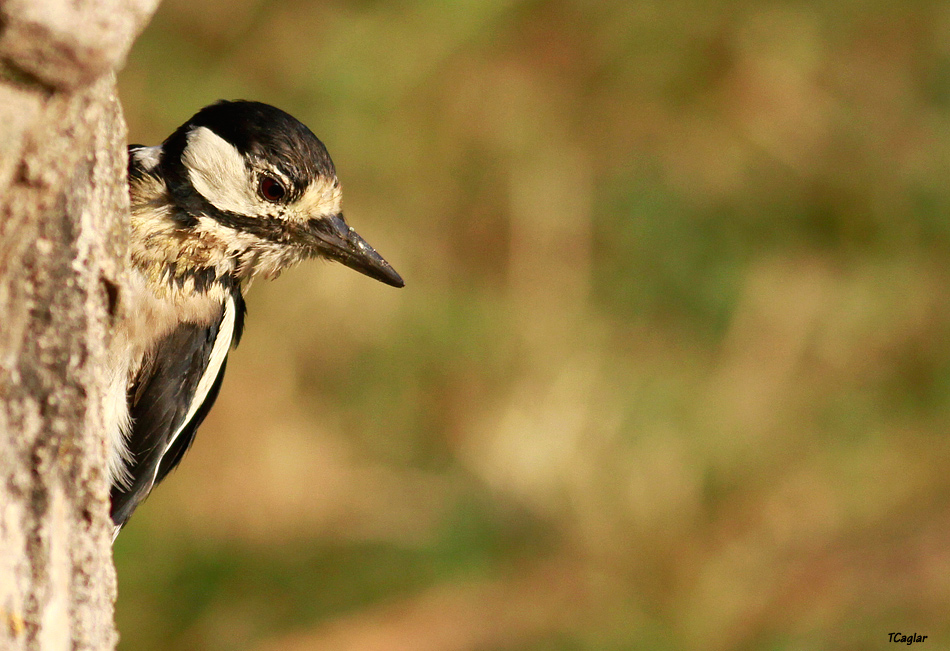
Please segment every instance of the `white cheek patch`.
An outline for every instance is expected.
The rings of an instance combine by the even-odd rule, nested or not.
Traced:
[[[187,134],[187,145],[183,153],[183,160],[193,186],[203,197],[219,210],[254,216],[265,214],[269,206],[257,195],[254,175],[248,170],[243,157],[235,147],[206,127],[198,127]]]

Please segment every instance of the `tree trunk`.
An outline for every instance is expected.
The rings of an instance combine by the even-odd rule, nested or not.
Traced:
[[[112,320],[121,316],[128,222],[125,129],[115,94],[114,72],[156,4],[151,0],[5,0],[0,1],[0,649],[59,650],[112,649],[116,641],[112,612],[116,589],[111,554],[103,413],[106,379],[104,370]]]

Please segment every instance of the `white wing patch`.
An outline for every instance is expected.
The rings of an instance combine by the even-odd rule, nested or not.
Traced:
[[[228,353],[233,338],[236,315],[236,308],[232,296],[225,301],[225,311],[211,353],[207,366],[197,385],[195,393],[186,416],[168,441],[162,455],[163,459],[169,451],[183,430],[193,419],[198,410],[205,401],[219,373]],[[154,485],[161,464],[157,463],[152,481]]]

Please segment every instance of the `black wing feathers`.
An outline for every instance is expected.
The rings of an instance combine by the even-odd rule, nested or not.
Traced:
[[[157,470],[170,440],[186,417],[201,377],[205,372],[220,325],[220,319],[211,326],[183,323],[159,344],[130,390],[130,410],[132,429],[128,444],[132,460],[128,467],[133,480],[127,488],[117,485],[112,488],[112,519],[117,526],[123,524],[153,487]],[[180,436],[195,434],[192,427],[190,432],[183,431]]]
[[[198,427],[200,426],[216,400],[221,386],[226,366],[226,360],[222,365],[215,380],[208,393],[206,398],[193,417],[174,441],[160,461],[157,475],[154,484],[158,484],[176,467],[192,444]]]
[[[208,369],[213,347],[219,335],[229,337],[235,346],[242,331],[245,308],[239,289],[235,288],[232,294],[235,313],[233,333],[220,332],[225,309],[210,326],[183,322],[163,340],[150,355],[129,390],[129,400],[132,429],[128,444],[132,460],[128,467],[133,481],[126,487],[114,485],[111,492],[113,522],[120,526],[126,522],[138,505],[161,480],[178,464],[193,441],[196,431],[211,408],[218,394],[227,362],[222,362],[216,378],[189,422],[185,423],[200,382]]]

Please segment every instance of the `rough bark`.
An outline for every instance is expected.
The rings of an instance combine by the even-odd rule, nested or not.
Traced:
[[[157,2],[151,0],[0,0],[0,649],[112,649],[116,643],[112,612],[116,589],[111,554],[103,415],[106,355],[111,321],[120,313],[128,210],[124,124],[115,94],[114,72]]]

